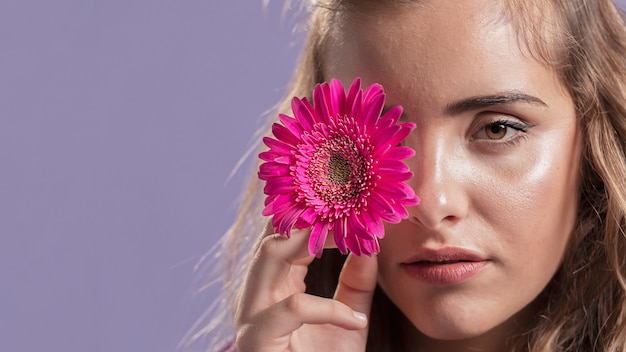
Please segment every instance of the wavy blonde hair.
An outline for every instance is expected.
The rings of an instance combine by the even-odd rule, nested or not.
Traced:
[[[554,69],[575,103],[577,118],[583,134],[582,176],[580,201],[577,222],[567,253],[558,272],[537,300],[539,311],[536,324],[511,337],[511,351],[626,351],[626,161],[626,32],[623,15],[610,0],[501,0],[501,10],[516,27],[521,47],[526,48],[530,55]],[[237,293],[244,277],[253,247],[266,222],[260,215],[263,204],[262,184],[255,176],[259,164],[255,164],[237,216],[232,226],[222,240],[199,265],[214,267],[213,275],[219,277],[218,283],[222,288],[220,297],[185,341],[202,341],[211,345],[208,350],[227,345],[234,335],[233,320]],[[342,11],[368,10],[387,4],[419,2],[407,0],[320,0],[309,4],[308,30],[305,44],[285,98],[276,109],[278,113],[289,113],[290,98],[308,96],[315,84],[325,80],[320,54],[328,42],[329,30]],[[381,291],[377,289],[372,310],[368,351],[403,351],[405,346],[393,345],[403,340],[402,334],[411,333],[413,327]],[[332,295],[344,257],[331,250],[312,264],[306,279],[308,292],[328,297]],[[260,135],[268,134],[273,117]]]

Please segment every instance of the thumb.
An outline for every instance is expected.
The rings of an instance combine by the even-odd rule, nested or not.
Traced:
[[[347,258],[339,278],[338,284],[335,293],[335,299],[345,304],[356,311],[365,314],[369,317],[374,292],[377,282],[378,265],[376,256],[356,256],[350,253]]]

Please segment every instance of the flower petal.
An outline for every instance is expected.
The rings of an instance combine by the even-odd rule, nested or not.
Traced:
[[[348,234],[352,234],[359,238],[365,238],[370,239],[375,236],[370,232],[368,230],[364,224],[360,222],[359,217],[355,216],[348,216],[347,229]]]
[[[303,99],[293,98],[291,105],[294,116],[297,121],[301,125],[303,129],[309,131],[316,122],[314,110],[308,101],[309,100]]]
[[[377,132],[373,137],[373,142],[377,148],[385,148],[389,145],[395,145],[389,141],[402,129],[399,125],[394,125],[389,127],[379,130]]]
[[[294,162],[292,155],[285,154],[277,152],[273,150],[268,150],[263,152],[262,152],[258,155],[260,159],[269,162],[276,162],[281,164],[292,165]]]
[[[274,136],[278,139],[287,143],[291,145],[296,145],[300,143],[300,138],[292,133],[289,129],[284,126],[277,123],[272,124],[272,132]]]
[[[275,215],[275,218],[279,219],[277,230],[278,233],[286,235],[289,237],[291,236],[291,231],[294,226],[300,215],[304,210],[298,204],[294,204],[293,206],[280,213]]]
[[[307,207],[300,217],[303,221],[305,221],[309,223],[313,223],[316,219],[318,214],[312,208],[308,207]]]
[[[270,204],[267,204],[262,213],[262,215],[267,216],[273,215],[279,213],[292,206],[294,202],[291,194],[280,194],[276,196]]]
[[[331,113],[332,111],[330,106],[330,88],[327,83],[323,83],[316,85],[313,94],[314,107],[316,114],[317,120],[325,124],[329,124]]]
[[[343,116],[347,114],[346,107],[346,96],[345,91],[340,81],[336,79],[333,79],[330,84],[331,102],[332,109],[336,116]]]
[[[258,156],[261,160],[268,161],[274,161],[274,159],[279,157],[283,155],[284,154],[277,153],[276,151],[268,150],[266,151],[264,151],[258,154]]]
[[[269,137],[263,137],[263,142],[271,149],[276,152],[278,152],[289,155],[294,148],[294,147],[282,141]]]
[[[394,145],[395,145],[403,141],[412,131],[415,127],[416,125],[413,123],[408,122],[400,125],[401,128],[400,131],[395,134],[388,142],[389,144]]]
[[[400,203],[404,206],[414,206],[419,204],[421,200],[420,199],[419,197],[414,194],[412,194],[412,195],[404,199],[400,200]]]
[[[362,108],[363,104],[362,99],[362,91],[359,90],[354,98],[354,101],[350,110],[350,116],[354,118],[360,125],[362,122]]]
[[[365,108],[363,120],[363,124],[369,128],[373,128],[379,118],[381,113],[384,106],[385,98],[384,94],[380,94],[372,99],[372,100]]]
[[[333,232],[334,237],[334,241],[337,246],[339,250],[342,254],[347,254],[347,249],[345,237],[346,235],[346,220],[345,218],[335,222]]]
[[[388,183],[381,183],[383,182],[377,184],[376,188],[376,192],[380,194],[384,194],[384,198],[389,199],[389,198],[396,199],[404,199],[411,195],[407,193],[407,189],[401,186],[403,184],[392,183],[394,184]],[[413,193],[412,190],[409,192]],[[408,186],[406,187],[411,189]]]
[[[363,254],[368,255],[366,256],[371,256],[372,254],[380,252],[380,247],[377,238],[373,238],[375,239],[360,239],[360,246]]]
[[[412,148],[404,146],[396,146],[391,148],[383,155],[387,159],[400,160],[404,160],[414,156],[416,152]]]
[[[294,226],[295,228],[300,229],[308,228],[312,226],[312,223],[304,221],[301,216],[296,222]]]
[[[355,100],[357,98],[357,94],[360,98],[361,88],[361,81],[359,77],[357,77],[352,82],[347,95],[346,102],[346,108],[348,108],[354,106]],[[345,115],[346,114],[351,114],[353,110],[346,109]]]
[[[363,97],[363,101],[364,105],[368,105],[369,104],[380,95],[384,95],[383,86],[377,83],[373,83],[368,87],[364,90]]]
[[[362,253],[360,245],[358,238],[354,234],[348,233],[346,237],[345,236],[346,244],[347,248],[355,255],[360,256]]]
[[[382,220],[379,218],[375,218],[368,212],[362,212],[360,215],[362,220],[361,221],[367,228],[369,232],[373,234],[376,238],[384,238],[384,226]]]
[[[377,166],[376,165],[377,170],[396,170],[396,172],[403,172],[408,171],[408,169],[407,165],[403,162],[399,160],[387,159],[381,159],[383,160],[379,160],[379,162]]]
[[[279,114],[279,119],[284,125],[287,128],[296,136],[299,136],[303,134],[303,130],[302,127],[297,120],[289,116],[283,114]]]
[[[393,182],[391,183],[401,182],[405,181],[411,178],[414,175],[410,172],[390,172],[392,173],[381,174],[377,175],[380,177],[379,180],[381,182]]]
[[[399,219],[395,212],[395,211],[388,201],[377,193],[373,191],[368,199],[370,206],[376,208],[371,210],[376,211],[381,218],[386,221],[393,223],[398,223]]]
[[[273,162],[266,162],[261,164],[259,168],[259,177],[264,180],[267,180],[272,177],[276,177],[285,176],[290,174],[289,165],[281,164]]]
[[[272,177],[268,179],[264,187],[264,194],[273,194],[288,193],[296,191],[298,187],[294,186],[293,177],[289,176],[282,177]],[[262,180],[264,178],[258,177]]]
[[[318,222],[313,225],[310,236],[308,249],[310,254],[315,256],[319,258],[322,254],[323,248],[328,232],[330,225],[328,222]]]
[[[388,111],[380,117],[378,125],[380,128],[392,126],[392,125],[397,123],[399,119],[403,112],[403,108],[400,106],[395,106],[391,108]]]
[[[410,169],[407,165],[400,161],[394,160],[381,160],[375,168],[375,173],[380,174],[385,174],[406,173],[410,173]]]
[[[398,217],[398,223],[401,219],[405,219],[408,218],[408,212],[406,208],[404,207],[402,203],[396,200],[391,200],[393,201],[389,203],[394,209],[395,213]]]

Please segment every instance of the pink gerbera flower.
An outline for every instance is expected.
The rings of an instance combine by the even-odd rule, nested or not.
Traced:
[[[258,155],[263,161],[258,174],[259,178],[266,181],[264,191],[267,196],[263,216],[273,215],[272,223],[278,233],[289,236],[292,228],[312,227],[309,242],[309,252],[317,257],[321,255],[328,232],[332,231],[336,245],[342,253],[352,252],[357,255],[379,253],[378,239],[384,236],[383,222],[396,223],[409,216],[404,206],[416,205],[419,201],[413,190],[404,182],[413,175],[403,161],[415,154],[412,148],[397,145],[406,138],[415,127],[413,123],[397,123],[403,109],[399,106],[393,107],[382,115],[385,97],[381,84],[373,84],[362,91],[360,79],[356,78],[347,93],[339,80],[316,85],[313,92],[313,105],[306,99],[293,98],[292,107],[294,118],[282,114],[278,116],[282,124],[274,123],[271,129],[275,138],[266,137],[262,140],[270,149]]]

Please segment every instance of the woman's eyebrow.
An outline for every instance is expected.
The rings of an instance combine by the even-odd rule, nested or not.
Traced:
[[[493,106],[520,102],[547,107],[547,104],[537,97],[518,92],[505,92],[493,95],[489,95],[473,97],[452,102],[453,103],[448,104],[444,110],[446,115],[457,115],[461,113],[474,110]]]

